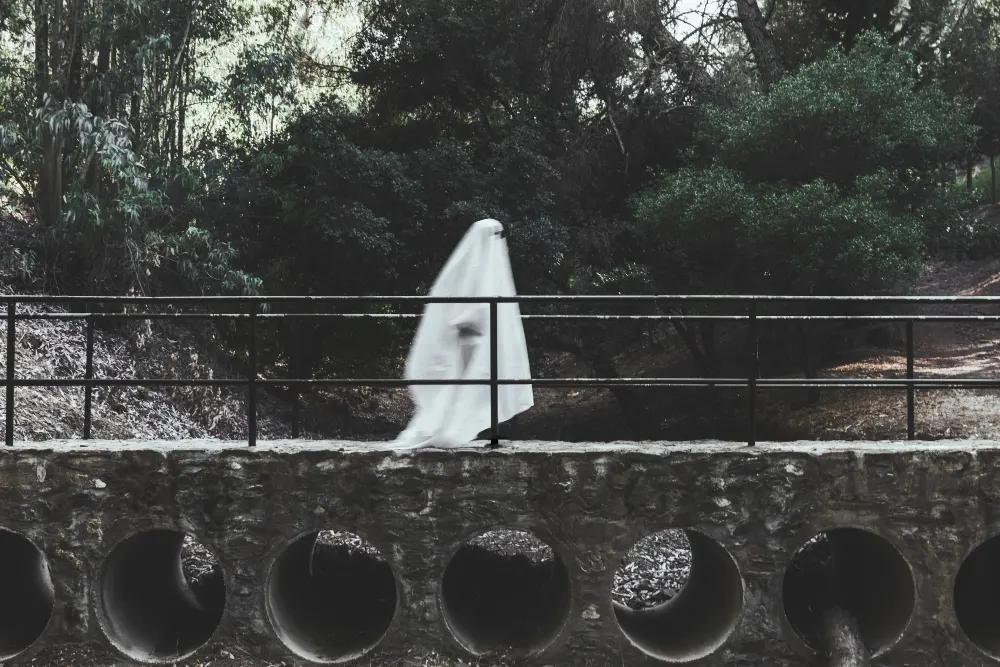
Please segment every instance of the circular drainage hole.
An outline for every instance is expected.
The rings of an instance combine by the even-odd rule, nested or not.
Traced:
[[[913,610],[915,601],[915,589],[910,567],[898,550],[885,539],[871,532],[854,528],[838,528],[821,533],[808,541],[796,551],[783,579],[782,596],[785,614],[794,632],[811,648],[821,654],[826,651],[822,628],[823,616],[828,609],[838,605],[856,618],[861,636],[873,657],[890,649],[904,633]]]
[[[12,658],[32,645],[46,628],[53,609],[54,589],[46,559],[40,550],[29,540],[21,534],[0,528],[0,600],[5,601],[0,607],[0,661]]]
[[[722,646],[732,633],[742,612],[744,592],[743,580],[737,565],[724,547],[714,540],[696,531],[672,529],[652,534],[640,541],[628,552],[615,574],[615,587],[612,594],[616,619],[623,633],[637,648],[658,659],[673,663],[695,661],[712,653]]]
[[[330,531],[304,534],[288,544],[272,564],[266,586],[266,606],[270,620],[278,636],[289,649],[301,657],[316,662],[338,662],[356,658],[375,646],[390,627],[397,605],[396,579],[387,561],[373,545],[354,534]]]
[[[110,641],[125,655],[139,662],[168,663],[186,657],[205,644],[213,635],[221,620],[225,606],[226,592],[222,571],[215,556],[192,537],[181,532],[170,530],[151,530],[134,535],[117,544],[103,564],[97,584],[98,613],[101,624]]]
[[[958,621],[966,636],[984,652],[1000,657],[1000,564],[1000,536],[995,536],[982,543],[967,556],[957,574],[954,587],[954,607]]]
[[[555,640],[568,618],[571,600],[569,575],[565,565],[549,546],[530,533],[512,530],[495,530],[483,534],[463,544],[448,563],[441,585],[441,601],[445,620],[456,639],[471,652],[478,654],[532,654],[542,651]]]

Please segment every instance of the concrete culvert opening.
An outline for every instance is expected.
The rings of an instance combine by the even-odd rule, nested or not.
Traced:
[[[29,648],[41,635],[47,626],[53,609],[54,591],[47,560],[39,549],[29,540],[21,534],[0,528],[0,599],[4,604],[0,605],[0,660],[9,659]]]
[[[570,579],[565,565],[549,546],[530,533],[513,530],[494,530],[480,535],[462,545],[448,564],[442,582],[440,595],[444,617],[454,637],[471,652],[480,655],[529,655],[542,651],[555,640],[568,618],[571,601]]]
[[[882,654],[893,646],[903,635],[913,611],[915,600],[915,586],[909,565],[896,548],[885,539],[871,532],[854,528],[839,528],[821,533],[808,541],[796,551],[783,579],[782,594],[785,615],[796,635],[816,652],[823,653],[827,650],[823,636],[823,618],[828,610],[838,607],[853,616],[865,646],[872,657]]]
[[[194,538],[178,531],[159,529],[136,534],[119,543],[103,563],[97,584],[98,612],[102,627],[109,639],[122,653],[139,662],[170,663],[190,655],[210,640],[220,622],[225,608],[226,590],[222,571],[215,556]]]
[[[1000,536],[995,536],[982,543],[968,555],[957,574],[954,587],[954,608],[959,624],[968,639],[985,652],[1000,658]]]
[[[390,627],[397,605],[396,579],[389,564],[373,545],[352,533],[324,531],[310,533],[296,538],[283,549],[271,566],[266,587],[266,604],[269,617],[277,635],[290,650],[305,659],[328,663],[344,661],[358,657],[374,647]]]
[[[629,577],[630,570],[644,571],[640,581],[640,587],[655,589],[647,598],[622,604],[620,591],[612,591],[616,619],[623,633],[636,647],[653,657],[666,662],[683,663],[701,659],[721,648],[735,628],[743,609],[744,585],[738,566],[724,547],[711,538],[692,530],[667,530],[648,536],[636,544],[625,557],[615,576],[616,585]]]

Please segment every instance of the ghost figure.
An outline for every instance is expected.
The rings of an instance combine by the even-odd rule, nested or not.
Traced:
[[[429,303],[425,308],[406,363],[405,379],[491,379],[490,303]],[[450,448],[465,446],[491,425],[491,387],[487,385],[413,385],[409,388],[417,411],[395,444],[405,448],[431,447]],[[516,294],[502,225],[492,218],[474,223],[454,251],[430,290],[431,297],[471,297],[512,296]],[[499,303],[497,309],[498,379],[531,379],[525,338],[518,303]],[[498,389],[498,420],[502,423],[533,406],[533,393],[530,385],[500,385]]]

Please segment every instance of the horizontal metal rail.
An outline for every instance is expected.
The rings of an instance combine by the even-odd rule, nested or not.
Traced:
[[[259,378],[253,381],[247,378],[16,378],[13,383],[15,387],[109,386],[250,386],[298,386],[369,387],[440,386],[506,386],[529,385],[542,388],[557,387],[575,388],[635,386],[654,387],[716,387],[745,388],[751,386],[750,380],[743,378],[712,378],[690,377],[665,378],[651,377],[616,378],[578,378],[493,379],[442,379],[410,380],[393,378]],[[1000,388],[1000,379],[972,378],[824,378],[820,379],[758,378],[752,383],[761,388],[821,388],[825,387],[868,388],[960,388],[977,389]]]
[[[864,303],[897,304],[909,303],[972,304],[1000,303],[1000,296],[904,296],[884,295],[862,296],[770,295],[671,295],[667,294],[647,295],[527,295],[480,297],[449,297],[410,295],[241,296],[81,296],[15,295],[3,297],[21,303],[41,303],[134,304],[185,304],[312,303],[487,303],[494,300],[498,303],[715,303],[737,304],[760,303]]]
[[[943,323],[972,322],[1000,322],[1000,315],[768,315],[756,317],[758,322],[779,321],[848,321],[871,322],[939,322]],[[15,320],[46,320],[67,321],[91,319],[123,320],[140,319],[154,320],[165,319],[251,319],[248,313],[102,313],[78,312],[74,313],[51,313],[17,314]],[[567,320],[590,321],[614,321],[623,320],[646,321],[715,321],[746,322],[750,317],[743,315],[692,315],[688,314],[670,315],[656,314],[642,315],[566,314],[522,314],[521,319],[532,321],[560,321]],[[256,319],[416,319],[422,317],[422,313],[262,313],[255,315]]]
[[[915,389],[1000,389],[1000,378],[915,377],[914,323],[1000,322],[1000,314],[865,313],[861,314],[763,313],[766,307],[796,307],[814,311],[825,305],[867,305],[868,309],[893,305],[1000,306],[1000,296],[876,296],[684,295],[521,295],[510,297],[436,297],[408,295],[223,297],[124,297],[16,295],[6,297],[6,445],[14,445],[14,390],[19,387],[84,387],[84,439],[91,438],[93,390],[103,387],[158,386],[210,386],[245,387],[248,393],[248,442],[252,447],[257,437],[256,391],[260,387],[404,387],[414,385],[490,386],[491,397],[491,445],[499,444],[498,395],[502,386],[527,385],[543,388],[612,388],[621,386],[655,388],[728,388],[748,391],[748,444],[755,444],[756,403],[760,389],[813,388],[905,389],[907,393],[907,437],[915,439],[914,396]],[[745,323],[748,328],[748,377],[638,377],[614,378],[594,377],[511,379],[500,378],[497,339],[497,311],[500,303],[608,306],[653,306],[653,310],[675,308],[682,312],[614,313],[526,313],[521,316],[525,321],[578,322],[720,322]],[[428,305],[433,303],[489,305],[490,317],[490,378],[409,380],[398,378],[277,378],[260,376],[257,360],[257,329],[262,321],[281,319],[328,319],[417,320],[422,313],[402,312],[316,312],[323,306],[359,305]],[[246,323],[249,341],[247,350],[248,370],[245,376],[229,378],[116,378],[94,377],[95,321],[135,320],[227,320]],[[816,322],[905,323],[906,365],[902,377],[800,378],[761,378],[757,340],[763,323]],[[83,378],[26,378],[16,376],[16,322],[28,320],[84,321],[86,344]],[[738,310],[727,314],[701,314],[682,311],[696,305]],[[19,306],[79,308],[80,312],[29,312]],[[225,312],[193,312],[179,310],[194,307],[229,307]],[[271,307],[301,306],[309,312],[272,312]],[[131,309],[124,312],[103,312],[109,309]],[[142,312],[142,306],[153,308],[155,312]]]

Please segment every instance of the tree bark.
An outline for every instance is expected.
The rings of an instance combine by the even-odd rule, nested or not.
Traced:
[[[49,77],[48,72],[49,18],[46,9],[45,0],[35,0],[35,74],[36,106],[40,108],[44,103],[44,95],[48,91]]]
[[[59,74],[62,70],[62,52],[63,4],[62,0],[55,0],[49,32],[49,70],[56,78],[55,84],[58,86],[60,90],[65,90],[63,80],[59,79]]]
[[[73,10],[72,21],[70,25],[70,36],[69,49],[67,55],[69,59],[66,66],[65,83],[66,97],[75,102],[79,101],[82,85],[83,42],[80,38],[80,29],[82,9],[82,0],[77,0]]]
[[[700,348],[697,337],[694,332],[680,321],[675,320],[671,320],[671,324],[675,330],[685,343],[695,363],[698,372],[701,376],[706,377],[710,375],[710,370],[707,358]]]
[[[80,101],[82,82],[83,41],[80,34],[81,28],[82,0],[77,0],[70,15],[69,35],[69,47],[66,55],[68,59],[66,64],[64,80],[64,89],[66,98],[70,101],[75,103]],[[76,152],[79,142],[78,132],[71,131],[60,137],[62,142],[60,158],[61,165],[63,155],[72,155]],[[59,195],[61,200],[62,193],[60,190]]]
[[[111,96],[108,108],[108,116],[112,118],[120,118],[123,114],[123,108],[121,105],[121,99],[120,84],[117,84],[115,94]],[[119,67],[119,60],[120,46],[113,42],[110,54],[110,70],[117,71]]]
[[[628,426],[633,432],[634,437],[646,437],[651,434],[652,426],[648,408],[642,396],[634,387],[619,386],[609,388],[617,403]],[[604,354],[600,351],[585,355],[598,377],[618,379],[620,375],[608,355]]]
[[[992,205],[997,205],[997,188],[996,165],[996,156],[991,156],[990,159],[991,181],[991,199]]]
[[[177,137],[177,162],[178,166],[183,166],[184,154],[184,147],[186,123],[186,109],[188,93],[188,86],[190,85],[191,73],[191,63],[194,56],[190,51],[184,62],[184,73],[179,94]]]
[[[141,154],[143,137],[140,117],[143,87],[144,83],[144,67],[140,64],[137,79],[136,88],[132,94],[131,104],[129,116],[133,132],[133,149],[137,156]]]
[[[654,22],[650,29],[642,37],[652,55],[654,61],[670,66],[692,93],[699,97],[718,100],[721,96],[721,91],[712,76],[694,52],[684,43],[674,36],[661,19]],[[657,67],[653,66],[647,76],[652,77]]]
[[[154,102],[152,107],[153,123],[153,130],[150,137],[154,137],[158,147],[166,148],[168,161],[172,163],[176,157],[173,152],[174,146],[175,117],[173,113],[168,113],[164,136],[160,142],[160,123],[168,104],[173,105],[177,100],[178,83],[182,78],[183,73],[182,66],[186,54],[194,16],[193,7],[189,12],[185,25],[179,39],[176,52],[169,64],[168,70],[164,73],[157,66],[156,73],[156,85],[154,89]],[[165,73],[167,82],[162,81]]]
[[[168,164],[172,166],[176,164],[176,110],[178,105],[177,94],[171,94],[169,105],[166,107],[167,111],[167,119],[165,135],[165,150]]]
[[[808,331],[805,323],[799,322],[797,326],[797,331],[801,356],[802,369],[805,379],[812,380],[816,378],[816,372],[813,364],[812,343],[812,337]],[[806,401],[807,405],[816,405],[819,401],[819,390],[815,387],[810,387],[806,389]]]
[[[159,103],[164,88],[163,72],[159,60],[154,60],[153,65],[148,108],[147,113],[149,120],[145,141],[151,155],[158,154],[161,146],[160,127],[161,116]]]
[[[764,89],[768,90],[785,75],[785,69],[773,37],[768,28],[756,0],[736,0],[738,18],[757,64]]]
[[[973,194],[973,158],[970,156],[967,160],[966,164],[966,168],[967,190],[969,194]]]
[[[44,99],[49,90],[49,60],[50,36],[49,17],[45,0],[35,0],[35,80],[36,106],[41,109],[44,105]],[[53,186],[47,161],[43,161],[38,176],[36,195],[38,214],[43,224],[49,224],[54,218],[50,211],[52,199],[51,194]],[[43,123],[41,142],[44,151],[47,146],[46,136],[48,133]]]
[[[112,54],[114,50],[112,44],[107,23],[110,19],[109,13],[106,9],[103,16],[101,40],[98,49],[96,80],[98,85],[91,103],[93,114],[98,117],[109,117],[113,115],[113,111],[108,108],[108,96],[104,90],[107,83],[107,78],[111,65]],[[100,197],[100,167],[98,159],[93,159],[88,166],[87,180],[88,188],[95,197]]]
[[[715,323],[711,321],[703,321],[699,323],[699,331],[707,369],[709,377],[715,377],[718,372],[718,363],[715,344],[716,338],[716,332]]]
[[[61,218],[62,188],[63,144],[62,132],[57,128],[54,132],[47,122],[42,122],[41,138],[42,154],[43,160],[39,175],[39,211],[42,217],[43,224],[50,227],[55,226]]]
[[[584,361],[592,367],[596,376],[607,378],[619,378],[620,376],[609,354],[597,347],[587,347],[577,338],[562,332],[558,333],[551,331],[536,339],[544,348],[569,353]],[[648,408],[642,394],[632,387],[619,386],[609,388],[628,426],[632,430],[635,437],[645,437],[651,434],[654,426]]]
[[[822,627],[824,640],[826,644],[827,667],[870,667],[870,655],[863,641],[856,618],[849,612],[838,606],[832,606],[824,612]]]
[[[61,218],[63,152],[63,134],[60,127],[52,128],[43,116],[41,124],[40,143],[42,154],[42,162],[39,173],[38,207],[44,226],[55,226]],[[47,66],[45,75],[46,92],[65,94],[69,72],[63,63],[63,42],[65,37],[63,27],[63,0],[54,0],[53,11],[44,34],[48,41],[45,46],[48,50]],[[36,44],[36,57],[40,45]]]

